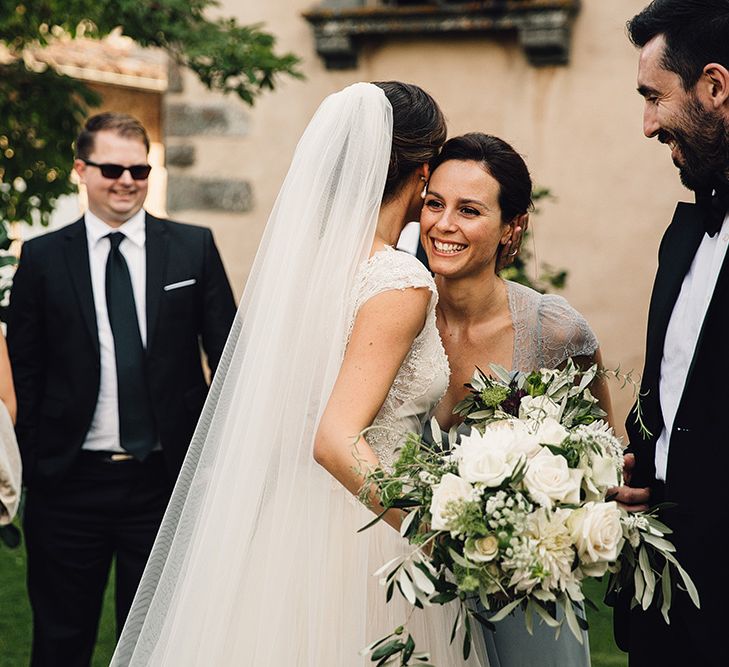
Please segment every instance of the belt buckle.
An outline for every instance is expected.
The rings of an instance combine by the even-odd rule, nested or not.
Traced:
[[[132,460],[134,458],[133,455],[126,453],[112,453],[109,459],[113,462],[119,462]]]

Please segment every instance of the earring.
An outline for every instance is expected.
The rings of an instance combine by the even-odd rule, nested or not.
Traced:
[[[428,181],[427,180],[424,176],[420,176],[420,181],[421,179],[424,183],[423,188],[420,194],[421,199],[425,199],[425,198],[427,194]]]

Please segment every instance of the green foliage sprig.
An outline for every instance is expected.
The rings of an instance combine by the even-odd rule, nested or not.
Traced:
[[[300,59],[290,53],[278,55],[274,52],[275,41],[272,35],[263,31],[260,25],[243,26],[233,18],[210,18],[206,15],[220,5],[216,0],[117,0],[111,4],[88,0],[46,0],[30,3],[16,1],[5,4],[0,10],[0,32],[10,52],[20,56],[27,47],[47,45],[57,35],[103,37],[121,25],[125,34],[141,45],[165,48],[179,65],[188,67],[211,89],[226,93],[233,92],[250,105],[261,91],[274,88],[275,80],[279,74],[302,76],[297,68]]]

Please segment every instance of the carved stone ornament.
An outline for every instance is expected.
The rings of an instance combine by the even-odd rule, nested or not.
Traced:
[[[571,29],[573,20],[580,7],[580,0],[484,0],[468,2],[461,0],[323,0],[319,5],[304,14],[304,18],[312,25],[318,54],[322,57],[328,69],[347,69],[356,67],[359,47],[368,38],[386,36],[470,33],[475,34],[515,33],[530,63],[535,66],[567,64],[569,59]]]

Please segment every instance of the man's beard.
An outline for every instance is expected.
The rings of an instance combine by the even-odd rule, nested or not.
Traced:
[[[713,187],[718,182],[726,182],[729,172],[729,126],[721,114],[705,109],[696,97],[691,94],[675,129],[667,131],[675,139],[683,159],[681,163],[676,163],[682,183],[689,189],[695,191]]]

